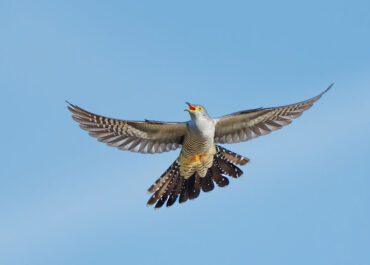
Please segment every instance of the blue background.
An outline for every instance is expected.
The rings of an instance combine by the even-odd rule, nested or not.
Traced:
[[[369,158],[370,102],[370,1],[192,1],[1,1],[0,8],[1,164],[0,175],[0,265],[130,264],[370,264]],[[286,128],[249,142],[224,146],[251,159],[251,163],[244,167],[244,177],[234,180],[224,189],[217,188],[193,201],[156,211],[145,205],[149,197],[146,190],[178,155],[178,151],[155,155],[146,155],[120,151],[99,143],[77,127],[66,108],[65,100],[106,116],[135,120],[187,121],[189,117],[183,110],[187,101],[204,105],[213,117],[245,109],[289,104],[315,96],[333,82],[335,86],[306,113]]]

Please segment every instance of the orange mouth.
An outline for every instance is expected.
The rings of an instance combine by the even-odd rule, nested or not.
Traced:
[[[189,107],[189,109],[185,111],[187,111],[191,112],[196,110],[196,108],[192,105],[190,103],[186,102],[186,103]]]

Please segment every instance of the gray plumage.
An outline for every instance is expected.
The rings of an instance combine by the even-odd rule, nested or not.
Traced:
[[[333,84],[317,96],[302,102],[285,106],[247,110],[238,112],[218,118],[211,118],[203,106],[188,103],[191,120],[186,122],[131,121],[109,118],[89,112],[75,105],[69,103],[68,109],[73,113],[72,117],[85,130],[92,136],[112,147],[133,152],[148,153],[159,153],[174,150],[181,147],[181,152],[179,157],[161,177],[149,188],[149,192],[155,193],[148,201],[149,205],[156,204],[156,208],[161,207],[167,200],[167,206],[171,206],[180,195],[179,203],[198,197],[200,190],[207,192],[213,189],[213,181],[220,187],[226,186],[230,181],[223,175],[228,175],[237,178],[243,173],[235,164],[244,165],[250,160],[216,144],[235,143],[252,139],[269,133],[291,123],[292,119],[297,118],[325,93],[331,88]]]

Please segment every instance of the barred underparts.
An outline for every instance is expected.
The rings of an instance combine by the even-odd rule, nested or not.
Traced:
[[[173,205],[179,197],[180,203],[197,198],[201,191],[208,192],[214,189],[215,184],[220,187],[226,187],[229,183],[227,176],[238,178],[244,173],[236,166],[248,164],[249,159],[224,148],[216,144],[236,143],[253,139],[279,129],[291,123],[293,119],[301,116],[304,111],[308,109],[325,93],[331,88],[333,83],[324,92],[313,98],[294,104],[278,107],[253,109],[238,112],[218,118],[211,118],[203,106],[188,103],[191,121],[183,122],[165,122],[145,120],[139,121],[120,120],[97,115],[67,102],[73,118],[80,126],[99,141],[122,150],[149,154],[165,152],[181,148],[180,155],[166,171],[148,190],[152,194],[147,205],[155,205],[154,208],[159,208],[165,204],[169,206]]]
[[[214,182],[220,187],[224,187],[229,184],[229,180],[225,175],[235,178],[239,178],[244,172],[234,164],[243,165],[248,163],[249,159],[228,150],[220,146],[216,146],[216,152],[212,159],[212,164],[204,176],[200,176],[197,172],[194,173],[188,178],[183,177],[180,173],[180,165],[177,159],[167,170],[148,190],[152,195],[147,204],[151,206],[155,204],[155,208],[160,208],[166,203],[166,207],[173,205],[179,196],[180,203],[197,198],[200,193],[200,189],[204,192],[208,192],[214,189]]]

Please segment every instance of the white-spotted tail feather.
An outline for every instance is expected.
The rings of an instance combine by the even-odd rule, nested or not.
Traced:
[[[155,205],[154,208],[160,208],[166,203],[167,207],[172,206],[179,197],[179,203],[185,202],[189,199],[191,200],[197,198],[199,195],[201,190],[204,192],[208,192],[214,189],[215,183],[220,187],[226,187],[229,183],[229,179],[225,176],[230,176],[234,178],[240,177],[243,173],[243,171],[235,165],[244,165],[248,163],[249,159],[226,149],[220,146],[216,146],[217,153],[214,155],[212,167],[208,169],[207,173],[204,177],[200,177],[196,172],[191,177],[186,179],[180,175],[180,166],[177,159],[148,190],[149,192],[153,194],[148,201],[147,205]]]

